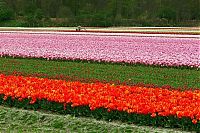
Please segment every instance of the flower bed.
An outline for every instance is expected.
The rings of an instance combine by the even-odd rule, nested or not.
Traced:
[[[198,71],[191,74],[188,70],[195,70],[200,67],[199,56],[199,40],[196,38],[177,38],[155,37],[117,36],[93,34],[83,35],[78,35],[44,34],[12,33],[0,33],[0,56],[10,56],[22,58],[33,58],[52,59],[57,60],[50,63],[60,60],[73,60],[72,63],[77,63],[79,67],[72,65],[66,70],[67,65],[63,63],[63,66],[59,63],[51,66],[50,70],[55,74],[50,75],[57,79],[39,78],[40,77],[48,77],[49,71],[44,71],[47,73],[41,73],[43,68],[46,70],[48,65],[46,63],[41,66],[37,64],[30,68],[23,67],[23,64],[14,61],[10,64],[5,65],[3,60],[2,68],[9,66],[20,69],[2,69],[0,76],[0,105],[5,105],[29,109],[53,111],[64,114],[72,114],[76,116],[91,116],[98,119],[117,120],[146,125],[168,127],[185,129],[191,131],[200,131],[200,91],[198,86],[196,89],[184,91],[169,89],[169,85],[173,83],[166,78],[177,80],[169,75],[177,75],[177,73],[187,76],[190,80],[183,77],[180,81],[185,80],[184,89],[190,83],[195,83],[189,87],[194,87],[198,82]],[[100,73],[107,73],[102,69],[95,69],[94,65],[92,68],[94,72],[99,70],[96,77],[101,77],[103,81],[91,81],[86,83],[85,78],[81,81],[81,75],[91,73],[86,67],[81,68],[80,64],[88,61],[101,62],[96,64],[110,64],[104,62],[111,62],[115,64],[119,64],[123,63],[122,67],[128,65],[141,66],[138,72],[133,73],[137,80],[137,74],[141,74],[140,71],[146,76],[143,77],[150,81],[150,85],[144,84],[123,84],[116,79],[120,78],[114,73],[117,78],[115,78],[116,82],[107,83],[108,79],[113,80],[110,72],[104,76],[97,75]],[[160,72],[166,69],[174,69],[181,70],[181,72],[171,73],[171,71],[164,72],[164,79],[168,86],[164,87],[159,87],[152,84],[152,75],[148,76],[147,72],[154,73],[155,66],[159,66],[158,79],[162,78]],[[67,73],[74,73],[70,75],[76,75],[78,71],[81,71],[78,77],[72,78]],[[134,80],[131,78],[124,78],[120,71],[119,73],[121,79]],[[40,71],[33,73],[31,69],[37,69]],[[126,69],[130,70],[130,74],[137,69]],[[56,71],[61,65],[63,70]],[[144,66],[149,68],[149,70],[141,68]],[[115,69],[112,65],[108,70]],[[12,76],[7,76],[3,74],[12,74]],[[30,77],[34,73],[37,77]],[[178,86],[180,82],[173,82]],[[30,63],[26,60],[25,66]],[[175,68],[171,68],[167,66],[175,66]],[[41,60],[49,63],[51,61]],[[183,73],[183,69],[188,73]],[[23,72],[21,69],[28,70]],[[39,64],[43,62],[36,61]],[[118,71],[123,69],[116,69]],[[56,74],[58,72],[60,77]],[[91,76],[86,75],[87,78]],[[64,80],[58,80],[59,78]],[[8,60],[8,58],[3,59]]]
[[[151,115],[151,117],[168,117],[172,116],[176,118],[188,118],[195,124],[199,123],[200,117],[200,90],[190,91],[184,91],[170,90],[159,88],[147,88],[143,87],[131,86],[118,85],[116,86],[112,84],[94,83],[69,82],[61,80],[54,80],[43,78],[30,77],[16,76],[6,76],[2,74],[0,76],[0,94],[4,96],[3,98],[5,101],[9,97],[22,101],[25,99],[29,99],[31,104],[38,102],[36,101],[46,100],[49,102],[54,102],[59,103],[63,105],[63,110],[67,110],[66,106],[70,103],[72,107],[81,106],[88,106],[91,110],[95,110],[101,108],[106,109],[108,112],[113,111],[128,112],[126,113],[132,114]]]
[[[70,35],[48,34],[34,34],[12,33],[0,33],[1,40],[0,41],[0,56],[12,56],[42,58],[52,59],[75,60],[89,60],[96,61],[117,62],[136,63],[152,65],[177,66],[181,66],[200,67],[199,58],[199,42],[198,38],[175,38],[153,37],[147,37],[125,36],[112,36],[90,35]]]

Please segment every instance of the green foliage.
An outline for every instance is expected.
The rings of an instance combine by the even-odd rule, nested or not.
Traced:
[[[10,26],[15,27],[22,27],[26,26],[26,25],[25,21],[12,20],[8,20],[6,21],[2,21],[0,22],[0,26],[5,27],[12,27]]]
[[[158,12],[158,16],[160,19],[164,19],[162,18],[169,20],[175,20],[176,18],[176,12],[173,10],[169,8],[163,8]]]
[[[60,18],[73,18],[74,17],[72,12],[69,7],[65,6],[61,6],[58,12],[57,16]]]
[[[4,21],[9,20],[13,18],[13,12],[12,12],[10,8],[9,10],[9,8],[4,1],[1,0],[0,3],[0,21]]]
[[[40,23],[44,16],[42,10],[38,9],[36,11],[32,12],[31,12],[25,16],[25,22],[26,22],[28,26],[32,26],[35,27]]]
[[[199,0],[185,0],[183,1],[177,0],[130,0],[71,0],[19,0],[4,0],[9,7],[9,8],[13,10],[16,15],[17,21],[18,18],[23,19],[27,21],[27,26],[36,26],[36,24],[41,23],[41,18],[49,18],[57,20],[49,23],[42,20],[43,26],[75,26],[79,25],[88,26],[147,26],[185,26],[183,25],[192,26],[198,26],[200,21],[199,4],[200,6]],[[10,18],[4,18],[10,16],[9,12],[2,8],[3,10],[2,17],[5,21]],[[159,19],[165,19],[171,22],[161,21],[156,21]],[[58,19],[62,17],[64,19]]]
[[[50,102],[44,99],[42,100],[37,100],[37,102],[33,104],[29,104],[30,100],[26,99],[19,101],[16,99],[13,100],[10,96],[5,102],[3,99],[4,95],[0,95],[0,105],[25,109],[49,111],[58,113],[64,115],[70,114],[76,117],[86,117],[93,118],[99,120],[105,120],[110,122],[113,121],[117,121],[115,120],[125,123],[129,123],[129,124],[133,123],[142,126],[164,127],[171,128],[178,128],[187,131],[199,131],[200,129],[200,123],[198,122],[197,124],[193,124],[190,118],[179,118],[172,116],[162,117],[164,116],[157,116],[153,119],[150,115],[152,114],[137,114],[131,113],[131,114],[126,112],[114,110],[109,112],[104,108],[99,108],[95,110],[91,111],[89,107],[85,106],[71,107],[71,103],[66,106],[66,110],[64,110],[63,104],[54,102]],[[55,129],[63,129],[64,125],[62,121],[59,121],[55,119],[52,122],[51,126]],[[25,113],[22,119],[31,124],[33,121],[29,120],[29,117]],[[45,117],[39,119],[42,121],[40,122],[45,121]]]

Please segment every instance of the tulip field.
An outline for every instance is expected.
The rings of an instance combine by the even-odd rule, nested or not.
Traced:
[[[124,36],[120,37],[116,36],[80,35],[70,35],[66,36],[62,35],[46,34],[42,35],[38,34],[21,34],[5,33],[1,33],[1,37],[0,44],[2,44],[0,54],[2,56],[6,55],[9,56],[13,56],[31,58],[31,57],[40,58],[52,59],[75,60],[86,60],[112,62],[122,62],[134,64],[137,63],[148,65],[180,66],[200,67],[199,60],[198,61],[199,55],[199,40],[196,38],[178,38],[144,37]]]
[[[52,32],[15,32],[8,31],[4,32],[0,32],[0,103],[2,107],[17,108],[21,108],[25,110],[45,111],[65,116],[70,115],[80,118],[85,117],[91,119],[110,121],[117,121],[125,125],[129,129],[130,124],[134,124],[142,126],[169,128],[173,130],[189,131],[200,132],[200,127],[200,42],[198,36],[170,35],[172,36],[162,34],[158,35],[133,34],[101,33],[86,33],[82,32],[79,34],[67,32],[66,33]],[[134,128],[129,130],[110,127],[114,129],[118,132],[135,132]],[[58,120],[59,126],[56,127],[64,130],[64,126]],[[101,132],[103,131],[94,129],[93,132],[97,131]],[[148,132],[146,129],[140,132]],[[153,133],[153,130],[148,131]]]

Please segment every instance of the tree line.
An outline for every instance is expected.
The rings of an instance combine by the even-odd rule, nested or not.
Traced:
[[[86,26],[198,26],[200,18],[200,0],[0,0],[0,25],[27,26],[75,26],[79,25]]]

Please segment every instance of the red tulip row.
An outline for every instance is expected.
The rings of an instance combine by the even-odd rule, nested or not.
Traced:
[[[34,104],[37,100],[45,99],[49,101],[55,101],[53,102],[63,103],[65,110],[66,104],[71,103],[73,107],[76,106],[89,106],[91,110],[94,110],[102,107],[108,109],[108,111],[112,110],[125,111],[129,113],[146,114],[151,114],[152,117],[161,116],[177,116],[178,118],[187,117],[191,118],[193,123],[196,124],[200,119],[200,90],[190,91],[185,91],[183,92],[175,90],[170,90],[159,88],[150,88],[134,86],[117,85],[106,83],[108,84],[98,82],[94,83],[69,82],[62,80],[56,80],[44,78],[29,77],[17,76],[7,76],[0,73],[0,94],[4,96],[4,101],[9,97],[16,98],[19,100],[27,99],[31,99],[30,104]]]

